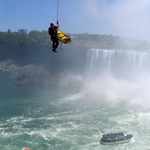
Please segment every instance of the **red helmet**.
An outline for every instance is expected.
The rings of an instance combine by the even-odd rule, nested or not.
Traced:
[[[54,26],[54,23],[50,23],[51,26]]]

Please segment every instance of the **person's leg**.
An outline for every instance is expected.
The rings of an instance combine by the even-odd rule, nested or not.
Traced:
[[[56,38],[55,37],[51,37],[52,42],[53,40],[52,49],[53,47],[52,51],[57,52],[55,46],[56,48]]]
[[[55,41],[53,41],[53,45],[52,47],[54,50],[55,46]]]
[[[53,36],[51,38],[52,42],[53,40],[52,47],[53,49],[55,45],[55,40]]]
[[[55,47],[57,50],[57,46],[58,48],[59,43],[58,39],[56,39],[56,43]]]
[[[57,52],[56,49],[56,41],[53,41],[53,47],[52,51]]]

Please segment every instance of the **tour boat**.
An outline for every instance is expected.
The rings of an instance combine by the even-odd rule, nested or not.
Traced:
[[[130,142],[133,136],[134,135],[127,135],[122,132],[118,132],[120,133],[113,133],[103,134],[103,136],[100,141],[101,144],[114,144],[123,143]]]

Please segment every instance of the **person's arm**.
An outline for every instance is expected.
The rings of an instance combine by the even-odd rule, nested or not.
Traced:
[[[59,23],[57,19],[57,28],[59,28]]]

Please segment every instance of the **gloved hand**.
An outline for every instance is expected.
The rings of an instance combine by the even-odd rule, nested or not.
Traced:
[[[59,24],[58,20],[57,19],[57,24]]]

